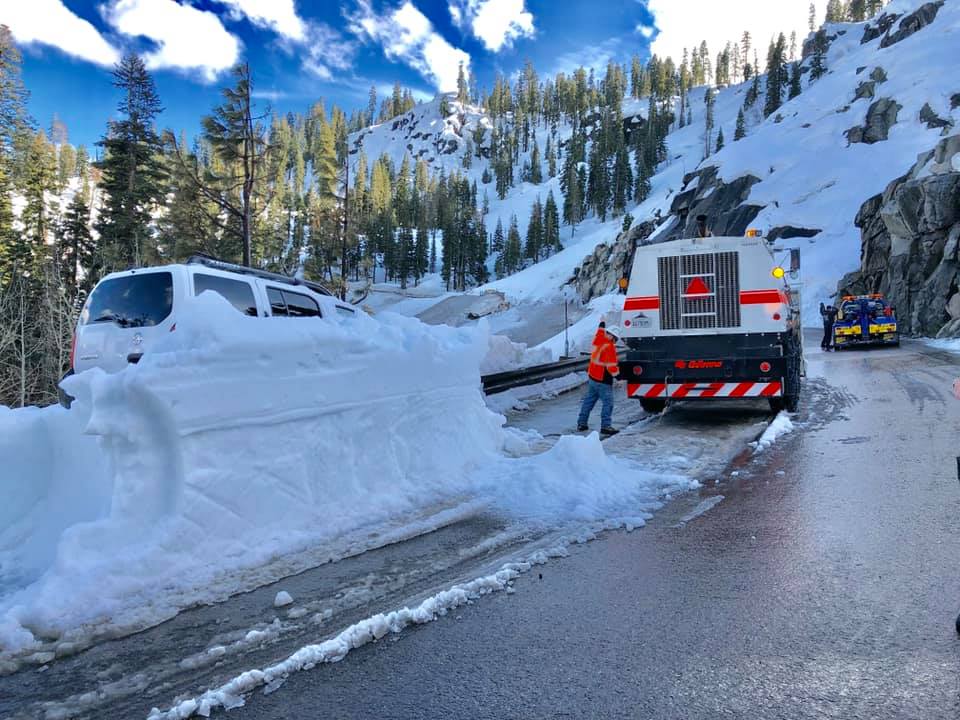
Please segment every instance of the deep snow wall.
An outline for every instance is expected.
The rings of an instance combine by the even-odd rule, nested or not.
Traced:
[[[195,309],[184,313],[163,346],[119,374],[89,371],[68,379],[64,387],[78,399],[69,413],[58,408],[3,411],[0,417],[5,466],[0,474],[0,489],[9,500],[0,512],[0,651],[31,646],[35,635],[57,637],[66,629],[103,621],[129,628],[164,618],[191,601],[191,592],[227,573],[263,564],[279,555],[462,493],[472,471],[496,458],[503,442],[502,418],[485,408],[477,369],[487,350],[486,331],[431,328],[399,316],[305,322],[298,319],[264,319],[240,317],[223,299],[209,293],[194,299]]]

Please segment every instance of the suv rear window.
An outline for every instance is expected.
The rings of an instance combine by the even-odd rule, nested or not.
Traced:
[[[317,303],[312,297],[299,293],[268,286],[267,291],[271,307],[271,315],[276,316],[307,317],[322,317],[321,311]]]
[[[172,274],[168,272],[153,272],[119,277],[103,281],[94,289],[80,317],[80,325],[110,322],[122,327],[149,327],[157,325],[167,318],[172,310],[173,298]]]
[[[196,273],[194,277],[194,287],[195,295],[199,295],[203,292],[209,290],[221,295],[239,311],[244,314],[256,317],[258,312],[252,288],[249,283],[243,281],[211,275]]]

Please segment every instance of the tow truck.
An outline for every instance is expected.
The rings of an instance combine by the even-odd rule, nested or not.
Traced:
[[[840,350],[855,346],[878,345],[899,346],[900,340],[897,321],[894,310],[885,299],[883,295],[874,293],[867,295],[843,296],[839,309],[838,315],[833,327],[833,341],[835,349]]]
[[[638,399],[646,412],[659,413],[672,401],[756,398],[769,401],[770,409],[795,411],[799,402],[803,362],[799,286],[800,251],[775,248],[756,231],[750,229],[744,237],[709,237],[678,240],[638,247],[635,252],[627,292],[620,320],[622,337],[627,347],[620,363],[620,377],[626,380],[628,397]],[[776,251],[783,253],[782,261],[777,258]]]

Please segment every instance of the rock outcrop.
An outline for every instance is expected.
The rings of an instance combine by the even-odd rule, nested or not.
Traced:
[[[643,243],[653,232],[657,226],[654,221],[645,221],[632,225],[627,231],[619,233],[612,244],[603,243],[595,248],[594,252],[587,256],[575,272],[572,281],[581,299],[585,303],[601,295],[614,291],[620,278],[629,276],[635,247]]]
[[[933,22],[940,8],[944,4],[944,0],[938,0],[934,2],[928,2],[902,19],[897,30],[893,33],[887,32],[880,43],[880,48],[886,48],[909,37],[924,27]]]
[[[658,233],[655,241],[660,242],[695,236],[697,215],[706,215],[708,227],[714,235],[743,235],[764,206],[745,203],[750,193],[750,189],[760,179],[752,175],[745,175],[728,182],[720,181],[716,166],[710,166],[688,174],[683,179],[683,190],[674,197],[668,217],[648,220],[632,225],[628,231],[620,233],[612,243],[599,245],[577,268],[571,281],[584,302],[616,289],[618,280],[630,274],[634,248],[644,243],[662,223],[669,224]],[[820,231],[804,228],[777,228],[779,237],[808,237]]]
[[[883,293],[896,308],[902,331],[906,333],[942,337],[960,337],[960,165],[960,134],[942,139],[933,151],[922,154],[908,173],[890,183],[883,193],[870,198],[860,208],[854,224],[862,230],[861,268],[843,277],[838,286],[838,294]]]
[[[845,135],[849,143],[853,144],[858,143],[872,144],[878,142],[885,141],[888,137],[890,128],[897,122],[897,118],[902,106],[891,98],[880,98],[871,104],[867,112],[864,125],[852,127],[846,131]]]
[[[707,225],[714,235],[742,235],[764,206],[760,205],[745,204],[751,189],[760,179],[748,173],[727,183],[718,178],[717,166],[709,166],[686,175],[683,179],[683,190],[675,196],[669,211],[673,225],[663,237],[664,241],[695,236],[697,219],[701,214],[707,216]]]

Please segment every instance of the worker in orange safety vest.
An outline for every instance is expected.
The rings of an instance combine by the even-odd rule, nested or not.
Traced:
[[[601,402],[601,434],[609,436],[619,432],[612,426],[613,402],[613,379],[619,375],[619,365],[615,344],[620,332],[616,327],[606,328],[602,322],[594,340],[588,371],[588,385],[580,409],[578,420],[578,432],[588,431],[589,416],[598,400]]]

